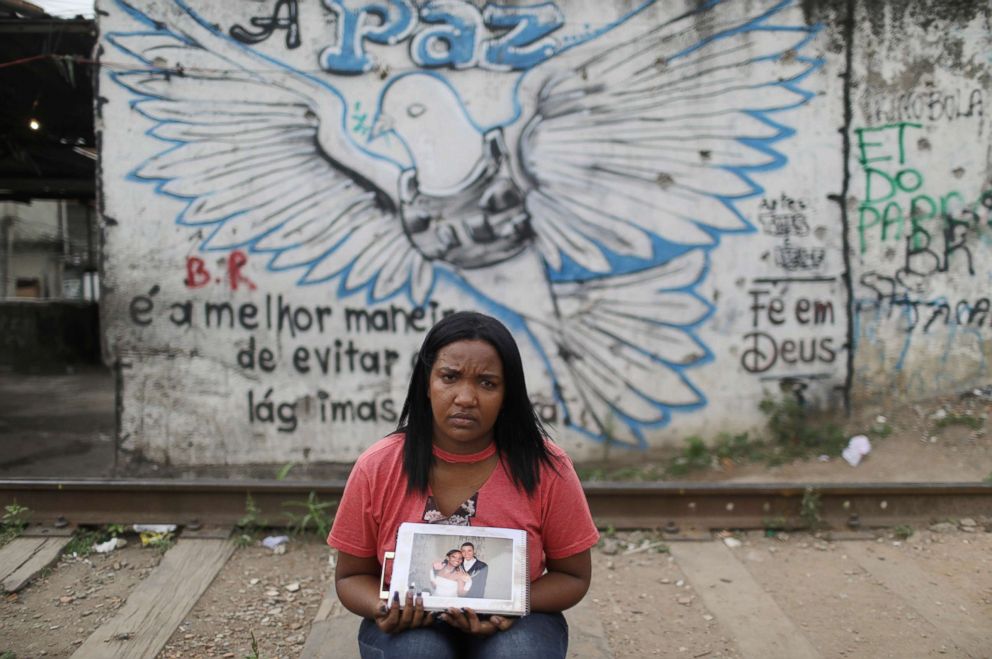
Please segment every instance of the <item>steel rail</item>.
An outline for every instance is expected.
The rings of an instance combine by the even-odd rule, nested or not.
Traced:
[[[881,527],[954,518],[992,516],[992,484],[970,483],[796,483],[780,484],[668,482],[655,483],[587,482],[584,487],[593,515],[599,525],[617,528],[658,528],[676,534],[724,528],[799,528],[816,519],[832,529]],[[289,524],[291,514],[299,515],[311,491],[321,502],[336,501],[343,491],[344,481],[294,481],[31,479],[0,480],[0,506],[15,502],[31,510],[31,522],[47,525],[61,519],[75,525],[118,523],[173,523],[181,525],[232,525],[245,515],[247,496],[251,496],[260,519],[274,526]]]

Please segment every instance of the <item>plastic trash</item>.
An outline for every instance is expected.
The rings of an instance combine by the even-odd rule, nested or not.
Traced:
[[[858,466],[863,457],[871,452],[871,445],[867,436],[863,435],[857,435],[850,438],[848,445],[842,452],[842,457],[853,467]]]
[[[133,531],[140,533],[144,532],[151,533],[160,533],[162,534],[174,532],[177,527],[175,524],[133,524]]]
[[[271,550],[275,550],[279,546],[288,542],[290,537],[283,535],[281,536],[268,536],[262,540],[262,545]]]
[[[133,524],[133,530],[138,533],[142,546],[157,545],[167,540],[177,527],[175,524]]]
[[[96,543],[92,546],[94,551],[100,554],[106,554],[116,549],[121,548],[127,545],[127,541],[124,538],[114,537],[102,543]]]
[[[167,532],[160,532],[160,533],[144,531],[139,533],[139,537],[143,547],[146,547],[152,545],[158,545],[167,541],[171,538],[171,533]]]

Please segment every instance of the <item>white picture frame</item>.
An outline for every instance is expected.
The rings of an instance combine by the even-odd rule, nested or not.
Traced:
[[[408,591],[422,595],[424,609],[431,611],[440,611],[450,608],[470,608],[477,613],[521,616],[529,613],[529,572],[526,531],[518,529],[410,523],[402,523],[398,531],[396,549],[392,556],[393,564],[389,588],[380,587],[380,597],[388,600],[398,594],[402,606]],[[474,577],[468,575],[461,562],[465,562],[462,549],[472,544],[476,560],[486,564],[484,569],[473,563]],[[462,560],[457,566],[453,565],[460,555]],[[458,551],[449,557],[448,552]]]

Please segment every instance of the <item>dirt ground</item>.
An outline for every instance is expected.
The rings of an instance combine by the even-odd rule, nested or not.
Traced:
[[[871,659],[886,657],[992,657],[992,644],[984,645],[979,637],[992,638],[992,533],[934,532],[923,529],[904,541],[886,535],[879,541],[824,542],[804,533],[768,538],[757,532],[738,537],[743,543],[730,552],[808,640],[820,656]],[[672,556],[662,553],[627,554],[621,543],[619,552],[609,556],[600,549],[594,552],[594,579],[589,595],[602,617],[610,645],[617,657],[643,657],[730,658],[742,656],[737,637],[703,603],[702,594]],[[874,572],[873,561],[918,567],[926,581],[909,587],[928,587],[929,605],[907,598]],[[749,601],[729,601],[744,619],[750,618]],[[762,627],[776,621],[753,619],[753,633],[762,634]],[[643,541],[637,539],[629,544],[636,550]]]
[[[286,546],[286,553],[280,555],[262,547],[242,548],[235,553],[171,638],[160,656],[164,659],[195,657],[235,657],[241,659],[252,654],[252,633],[257,641],[258,656],[268,659],[297,657],[305,642],[309,626],[324,595],[325,585],[332,579],[333,567],[329,562],[330,548],[313,538],[305,540],[291,540]]]
[[[765,537],[760,533],[736,534],[741,545],[729,551],[727,561],[738,561],[822,657],[874,659],[884,657],[991,657],[975,650],[975,637],[992,629],[992,534],[980,524],[968,533],[946,524],[937,531],[919,529],[907,540],[883,533],[877,540],[830,542],[802,533]],[[258,656],[268,659],[298,657],[321,599],[333,573],[330,550],[315,538],[291,540],[283,556],[260,547],[239,548],[172,637],[160,657],[252,657],[251,635],[257,639]],[[742,658],[742,635],[731,619],[707,607],[703,590],[649,531],[612,535],[593,551],[594,579],[587,600],[600,615],[606,637],[616,657]],[[139,580],[159,561],[160,553],[134,543],[110,555],[63,559],[50,573],[17,595],[0,600],[0,654],[7,650],[17,657],[68,657],[88,634],[119,607]],[[891,566],[910,579],[925,601],[901,591],[877,566]],[[730,598],[728,604],[747,620],[751,603]],[[776,620],[753,620],[755,633]],[[722,578],[730,588],[745,587]]]
[[[0,477],[106,477],[112,474],[114,466],[115,400],[112,374],[108,369],[91,367],[59,375],[29,375],[0,372]]]
[[[18,659],[29,657],[67,657],[101,624],[112,617],[125,601],[131,591],[160,561],[161,553],[153,549],[141,548],[136,539],[127,546],[108,555],[93,554],[84,558],[64,555],[59,562],[19,593],[0,596],[0,656],[4,650],[14,652]]]

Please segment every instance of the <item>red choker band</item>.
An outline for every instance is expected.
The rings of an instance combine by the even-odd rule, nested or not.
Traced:
[[[481,462],[493,456],[496,452],[496,447],[495,442],[491,442],[487,447],[480,451],[472,454],[457,454],[446,451],[434,445],[432,450],[435,457],[449,463],[474,463]]]

